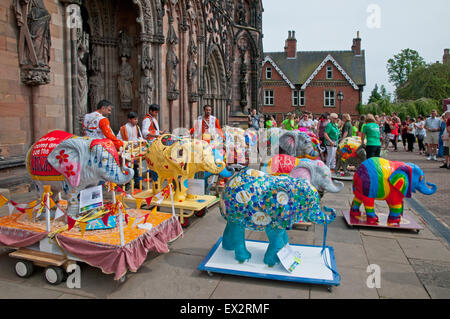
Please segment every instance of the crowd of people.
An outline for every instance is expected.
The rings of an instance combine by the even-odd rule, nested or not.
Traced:
[[[428,117],[418,116],[417,119],[408,116],[403,122],[396,113],[377,115],[368,114],[352,120],[350,114],[343,114],[341,118],[335,113],[325,113],[315,117],[311,112],[304,111],[301,116],[294,113],[288,113],[285,119],[278,126],[273,116],[263,116],[254,108],[248,116],[248,126],[255,129],[279,127],[288,130],[298,130],[315,134],[319,138],[322,151],[322,159],[333,172],[336,165],[336,154],[338,145],[343,139],[353,136],[359,136],[366,150],[367,158],[374,157],[380,157],[382,150],[387,150],[392,145],[394,153],[398,151],[399,141],[403,144],[404,151],[414,152],[416,141],[420,155],[427,156],[427,160],[435,160],[439,157],[444,157],[444,163],[439,167],[450,169],[450,157],[449,153],[450,137],[450,110],[445,112],[440,116],[434,109]],[[99,101],[96,111],[86,114],[83,124],[85,135],[95,138],[110,138],[118,150],[123,145],[123,141],[133,141],[146,140],[151,142],[160,135],[167,132],[160,130],[157,118],[160,108],[157,104],[150,105],[146,116],[142,122],[142,131],[138,125],[138,115],[134,112],[128,113],[128,122],[121,126],[117,138],[111,128],[107,116],[111,113],[113,106],[108,100]],[[217,134],[224,138],[218,119],[212,115],[212,106],[206,104],[203,108],[203,114],[198,117],[193,128],[189,132],[191,136],[202,139],[209,140],[211,136]]]
[[[286,117],[278,126],[273,116],[267,116],[264,123],[266,128],[278,127],[288,130],[305,130],[314,133],[319,139],[324,150],[322,160],[334,171],[335,165],[335,157],[338,143],[347,137],[360,136],[365,146],[367,157],[380,157],[383,150],[387,151],[391,145],[394,152],[398,152],[399,143],[403,144],[404,151],[414,152],[416,143],[420,155],[426,156],[428,160],[437,161],[438,157],[444,157],[444,163],[440,168],[450,169],[449,147],[450,143],[450,111],[446,111],[440,116],[435,109],[427,116],[418,115],[417,119],[407,116],[405,120],[401,121],[397,113],[376,115],[368,114],[353,120],[349,114],[343,114],[341,119],[334,113],[325,113],[319,116],[313,116],[312,112],[304,111],[300,117],[294,113],[288,113]]]

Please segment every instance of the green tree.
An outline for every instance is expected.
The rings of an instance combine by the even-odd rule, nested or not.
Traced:
[[[378,86],[376,83],[375,86],[371,93],[370,98],[369,96],[368,104],[375,102],[381,99],[382,96],[381,95],[378,91]]]
[[[424,97],[440,101],[450,96],[450,64],[446,64],[434,63],[434,64],[422,66],[412,71],[408,78],[408,81],[400,88],[398,88],[397,93],[398,99],[403,100],[416,100]]]
[[[387,70],[389,77],[389,81],[394,84],[397,89],[403,85],[407,81],[409,76],[411,72],[421,66],[425,65],[424,59],[420,56],[418,52],[414,50],[408,48],[403,50],[398,54],[394,55],[394,57],[388,60],[387,66]]]

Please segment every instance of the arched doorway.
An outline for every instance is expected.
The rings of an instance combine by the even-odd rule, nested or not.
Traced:
[[[226,78],[224,64],[222,55],[216,45],[211,51],[207,59],[206,63],[204,79],[205,79],[205,94],[203,97],[203,104],[199,106],[199,114],[201,114],[203,105],[208,104],[213,106],[213,114],[218,118],[221,125],[227,122],[228,115],[226,89]]]

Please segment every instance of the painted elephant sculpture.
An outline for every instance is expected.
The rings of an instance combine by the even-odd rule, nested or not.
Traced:
[[[353,166],[357,169],[367,158],[365,149],[361,142],[360,137],[350,137],[346,138],[339,143],[336,154],[336,173],[342,166],[344,173],[344,175],[348,175],[348,165]]]
[[[416,190],[426,195],[431,195],[436,192],[437,186],[431,183],[425,182],[424,173],[418,166],[412,163],[389,161],[383,158],[377,158],[373,157],[363,162],[357,170],[353,178],[353,188],[354,198],[350,212],[350,216],[358,218],[361,216],[360,207],[362,203],[365,207],[367,222],[375,225],[378,221],[378,217],[374,211],[374,200],[385,200],[389,207],[388,224],[399,224],[403,213],[403,197],[410,198]]]
[[[250,259],[251,255],[245,246],[245,229],[260,231],[265,231],[270,242],[264,257],[265,264],[272,266],[279,262],[277,254],[280,249],[289,242],[286,231],[292,228],[293,224],[305,221],[309,221],[321,224],[332,222],[336,217],[335,210],[325,207],[323,209],[331,215],[326,215],[322,210],[319,204],[319,197],[317,191],[308,181],[287,176],[275,176],[252,169],[245,169],[236,174],[228,181],[220,203],[221,215],[228,221],[223,234],[222,247],[227,250],[234,250],[236,258],[240,263]]]
[[[96,186],[105,181],[111,182],[122,185],[127,183],[134,177],[134,171],[128,168],[119,166],[119,156],[113,143],[108,139],[94,139],[87,137],[79,137],[63,131],[56,130],[47,134],[33,144],[27,154],[27,169],[39,192],[42,192],[44,183],[51,186],[54,192],[63,191],[69,198],[69,214],[76,216],[78,213],[78,195],[80,191],[92,186]]]
[[[300,159],[284,154],[280,154],[271,158],[268,164],[267,173],[274,175],[278,175],[287,174],[295,178],[303,178],[308,180],[318,191],[322,198],[324,191],[335,193],[339,193],[343,188],[345,184],[337,181],[333,182],[330,169],[320,160],[311,160],[306,158]]]
[[[313,144],[311,138],[307,133],[296,130],[285,132],[279,139],[280,154],[287,154],[291,156],[301,158],[318,159],[320,155],[320,150],[318,145]]]
[[[212,148],[206,141],[188,138],[179,138],[170,134],[166,134],[157,138],[149,147],[145,156],[146,160],[147,166],[152,172],[153,184],[153,194],[160,192],[164,181],[171,182],[174,180],[176,185],[174,196],[174,200],[180,202],[185,201],[188,185],[188,179],[192,179],[196,173],[204,171],[214,174],[218,174],[224,170],[225,166],[224,162],[215,160]]]
[[[210,143],[213,153],[215,161],[218,162],[216,161],[227,163],[226,155],[226,151],[222,143],[216,142],[214,143]],[[218,174],[221,178],[225,178],[225,179],[229,178],[233,175],[235,171],[233,167],[229,166],[227,166]],[[210,172],[204,172],[205,188],[205,194],[209,194],[212,185],[208,183],[209,178],[214,175]]]

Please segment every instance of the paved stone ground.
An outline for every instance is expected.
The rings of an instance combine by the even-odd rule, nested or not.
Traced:
[[[80,289],[68,289],[64,283],[57,286],[48,285],[43,276],[43,269],[38,269],[29,279],[21,279],[14,274],[14,260],[7,256],[7,249],[0,253],[0,298],[124,298],[128,299],[145,298],[208,299],[224,298],[229,299],[265,298],[270,299],[339,299],[343,298],[358,299],[410,298],[429,299],[450,298],[450,251],[446,242],[411,208],[406,203],[405,214],[410,214],[425,228],[418,233],[409,231],[348,227],[341,212],[349,209],[349,203],[352,199],[351,182],[345,182],[345,189],[339,194],[325,194],[321,204],[338,209],[337,220],[328,226],[327,244],[334,248],[338,272],[341,277],[341,284],[330,292],[323,286],[251,278],[217,274],[211,277],[196,269],[225,229],[225,221],[221,218],[217,205],[202,218],[192,217],[191,224],[184,232],[184,236],[172,243],[168,254],[151,253],[137,273],[128,274],[126,283],[120,284],[114,281],[111,275],[102,274],[99,269],[80,263],[82,275]],[[414,195],[442,221],[448,219],[448,211],[441,200],[445,198],[441,191],[450,185],[446,177],[450,172],[435,168],[439,163],[431,163],[422,157],[401,152],[389,153],[387,157],[398,160],[411,160],[423,168],[428,181],[438,184],[439,190],[437,194],[422,198],[419,194]],[[314,225],[306,231],[300,229],[289,231],[290,243],[322,246],[323,226]],[[378,264],[381,270],[381,288],[369,288],[366,283],[369,274],[366,267],[371,264]],[[11,194],[17,202],[25,202],[35,198],[35,193]],[[266,240],[264,233],[246,231],[247,239]],[[387,205],[383,202],[376,202],[377,212],[387,212]]]

